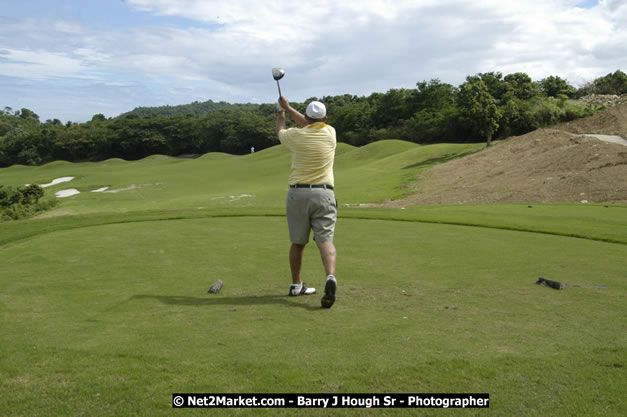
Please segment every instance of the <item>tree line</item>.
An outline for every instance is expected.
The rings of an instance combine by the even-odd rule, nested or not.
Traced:
[[[415,89],[392,89],[385,93],[374,93],[366,97],[349,95],[313,97],[302,103],[291,103],[302,112],[310,101],[319,100],[327,105],[329,123],[335,127],[339,141],[359,146],[379,140],[395,138],[422,144],[445,142],[481,142],[526,133],[535,129],[591,115],[600,109],[576,103],[573,99],[592,94],[627,94],[627,74],[618,70],[576,89],[565,80],[556,75],[534,82],[526,73],[503,74],[499,72],[480,73],[466,78],[465,82],[456,87],[436,79],[418,82]],[[178,155],[217,152],[240,154],[250,152],[251,147],[260,150],[276,144],[274,129],[276,109],[274,104],[233,104],[210,101],[179,106],[141,107],[111,119],[97,113],[86,123],[63,123],[57,119],[41,122],[38,115],[28,109],[14,110],[8,107],[0,111],[0,168],[16,164],[36,165],[55,160],[80,161],[96,161],[114,157],[135,160],[154,154]]]

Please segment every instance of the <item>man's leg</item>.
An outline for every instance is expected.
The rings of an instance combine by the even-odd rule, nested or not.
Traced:
[[[296,244],[292,244],[289,254],[289,258],[293,284],[300,284],[301,280],[300,276],[302,267],[302,263],[305,245]]]
[[[293,283],[290,287],[289,296],[309,295],[317,293],[316,292],[315,288],[309,288],[302,282],[300,276],[304,251],[306,245],[296,244],[292,244],[289,255],[290,265]]]
[[[318,246],[320,253],[323,265],[326,272],[327,276],[331,275],[335,276],[336,272],[336,249],[332,241],[328,241],[324,242],[316,242]]]
[[[321,300],[321,304],[323,308],[329,308],[335,303],[335,295],[337,287],[337,281],[335,277],[336,269],[336,250],[332,241],[320,242],[322,243],[317,242],[320,252],[322,260],[327,276],[323,296]]]
[[[310,225],[308,217],[306,215],[306,201],[303,197],[309,195],[300,191],[309,191],[307,190],[299,190],[294,188],[290,188],[286,201],[286,210],[290,240],[292,243],[289,253],[289,260],[292,278],[289,295],[294,296],[315,294],[315,288],[308,288],[301,280],[301,273],[304,251],[306,245],[309,240],[310,232]],[[293,242],[304,242],[303,244]]]

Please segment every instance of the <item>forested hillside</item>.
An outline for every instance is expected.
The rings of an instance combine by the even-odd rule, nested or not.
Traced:
[[[504,74],[498,72],[482,73],[468,77],[464,83],[456,87],[436,79],[417,83],[416,89],[392,89],[385,93],[374,93],[367,97],[350,95],[313,97],[302,103],[291,103],[302,112],[310,100],[321,100],[327,105],[330,124],[336,128],[339,141],[359,146],[383,139],[397,138],[423,144],[443,142],[488,142],[492,139],[523,134],[535,129],[591,115],[603,107],[574,100],[588,94],[611,94],[620,96],[627,94],[627,75],[619,69],[577,90],[561,77],[553,76],[534,82],[526,73]],[[19,164],[37,165],[55,160],[79,161],[104,159],[115,157],[132,160],[159,153],[173,155],[219,152],[238,154],[250,152],[251,147],[260,150],[276,144],[274,131],[276,110],[274,104],[233,104],[209,101],[201,103],[195,102],[187,105],[139,108],[111,119],[97,113],[88,123],[64,123],[56,119],[42,122],[37,114],[26,108],[17,110],[7,107],[0,111],[0,166]]]

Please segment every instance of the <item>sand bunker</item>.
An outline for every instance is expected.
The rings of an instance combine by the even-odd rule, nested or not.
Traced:
[[[139,188],[140,187],[134,184],[131,184],[129,187],[111,190],[108,190],[104,191],[103,189],[103,192],[108,193],[116,193],[124,191],[131,191]]]
[[[231,201],[235,201],[239,200],[243,198],[251,198],[255,197],[254,195],[246,194],[241,194],[237,196],[230,195]]]
[[[95,192],[112,193],[118,193],[124,191],[132,191],[137,189],[141,189],[141,188],[161,185],[164,183],[158,182],[157,183],[151,184],[142,184],[140,185],[132,184],[128,187],[110,190],[108,188],[110,187],[104,187],[98,190],[93,191]]]
[[[118,193],[124,191],[130,191],[138,189],[146,186],[159,185],[162,183],[158,183],[154,184],[148,184],[138,185],[132,184],[128,187],[110,190],[108,185],[91,191],[95,193]],[[62,198],[80,194],[80,192],[76,189],[66,189],[56,192],[55,194],[57,198]],[[63,177],[54,180],[48,184],[42,185],[42,187],[46,187],[54,185],[65,182],[71,181],[75,177]],[[248,195],[242,195],[245,197]],[[240,198],[243,196],[238,197]]]
[[[81,192],[76,189],[65,189],[67,190],[62,190],[55,193],[55,196],[58,198],[63,198],[79,194]]]
[[[54,179],[53,181],[47,184],[41,184],[40,187],[44,188],[56,185],[57,184],[71,181],[76,177],[62,177],[60,178]]]
[[[227,197],[223,196],[210,198],[212,199],[210,200],[227,200],[227,198],[230,202],[237,201],[243,198],[252,198],[256,197],[255,195],[247,194],[242,194],[235,196],[236,195],[231,195]]]
[[[76,178],[70,176],[64,177],[57,178],[46,184],[40,184],[40,187],[45,188],[53,186],[58,184],[67,182],[71,181]],[[81,193],[76,189],[66,189],[56,192],[55,195],[58,198],[62,198],[71,196]]]

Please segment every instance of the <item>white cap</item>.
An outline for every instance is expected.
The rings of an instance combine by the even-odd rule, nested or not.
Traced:
[[[306,115],[310,118],[316,120],[324,119],[326,115],[326,108],[324,104],[318,101],[312,101],[307,107],[306,111]]]

